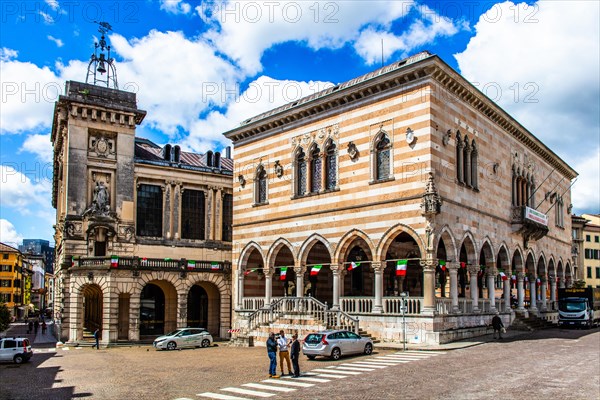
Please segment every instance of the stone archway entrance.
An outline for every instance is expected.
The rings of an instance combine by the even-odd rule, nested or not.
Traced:
[[[151,281],[143,289],[140,295],[140,336],[154,336],[161,335],[176,329],[177,325],[176,314],[177,316],[177,295],[173,285],[165,281]]]
[[[214,337],[220,337],[221,319],[221,299],[219,290],[216,285],[208,282],[198,282],[191,287],[188,293],[187,304],[187,326],[194,327],[199,327],[207,329]]]
[[[89,332],[94,332],[97,328],[102,330],[103,304],[102,291],[98,285],[92,284],[84,287],[82,291],[83,299],[83,329]]]
[[[390,287],[394,293],[407,292],[410,297],[423,297],[423,270],[420,264],[421,258],[420,248],[414,238],[409,234],[405,232],[400,232],[389,245],[385,253],[385,259],[382,263],[384,266],[384,288]],[[398,267],[398,263],[402,263],[406,260],[406,269],[404,274],[397,274]]]

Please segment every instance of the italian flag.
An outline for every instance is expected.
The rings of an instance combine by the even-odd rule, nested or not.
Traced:
[[[287,276],[287,268],[289,267],[281,267],[280,274],[280,279],[281,281],[285,281]],[[312,271],[311,272],[312,274]]]
[[[536,286],[541,286],[541,282],[540,278],[537,278],[536,281]]]
[[[398,260],[397,263],[396,272],[396,276],[406,276],[407,264],[408,260],[402,259],[404,260]]]
[[[349,271],[351,271],[359,267],[360,266],[360,262],[356,263],[357,262],[351,262],[349,267],[348,270]]]
[[[310,272],[311,277],[312,276],[317,276],[322,267],[322,265],[316,265],[314,266],[313,266]]]
[[[245,276],[250,274],[251,273],[256,271],[256,269],[252,269],[244,271],[244,274]]]
[[[501,270],[499,274],[503,282],[504,281],[508,280],[508,278],[504,272],[503,273]]]
[[[514,284],[515,283],[517,282],[517,278],[516,275],[512,274],[514,275],[511,275],[511,280]]]
[[[196,262],[191,260],[189,260],[187,264],[187,268],[191,270],[192,269],[196,268],[195,267]]]
[[[75,265],[75,257],[72,257],[71,267],[74,267]]]
[[[147,264],[147,260],[148,262],[147,258],[143,257],[145,258],[142,258],[141,262],[143,265]]]
[[[460,262],[460,267],[462,268],[466,268],[466,263],[464,262]]]
[[[220,268],[219,263],[217,262],[211,262],[211,270],[219,270]]]
[[[446,271],[446,261],[444,260],[440,260],[439,263],[440,267],[442,271]]]
[[[118,266],[118,256],[113,256],[115,255],[111,256],[111,267],[113,268],[117,268]]]

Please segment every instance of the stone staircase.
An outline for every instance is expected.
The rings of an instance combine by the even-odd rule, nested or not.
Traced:
[[[532,331],[551,328],[556,326],[555,324],[544,319],[538,317],[530,313],[527,317],[520,313],[516,313],[515,318],[510,328],[514,330],[527,331]]]
[[[375,344],[381,343],[381,340],[378,339],[366,331],[360,328],[359,329],[358,334],[362,337],[366,337],[371,338],[371,339],[374,345]]]

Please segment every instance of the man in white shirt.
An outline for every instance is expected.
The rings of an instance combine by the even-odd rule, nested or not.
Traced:
[[[292,375],[292,369],[290,357],[289,352],[289,342],[285,335],[283,330],[281,329],[279,337],[277,340],[281,370],[281,376],[285,375],[284,370],[284,359],[287,363],[288,371],[289,375]]]

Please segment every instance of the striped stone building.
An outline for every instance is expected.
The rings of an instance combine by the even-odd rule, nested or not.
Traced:
[[[574,280],[571,258],[570,182],[578,174],[536,137],[435,55],[424,52],[244,121],[241,126],[224,134],[234,143],[233,302],[234,326],[241,336],[254,336],[260,342],[268,330],[282,327],[302,331],[330,327],[357,327],[384,341],[427,343],[440,343],[484,333],[493,313],[499,311],[507,323],[520,313],[552,318],[557,288]],[[403,309],[407,324],[402,323]]]
[[[205,154],[190,153],[168,143],[161,147],[148,140],[135,137],[136,126],[142,122],[146,112],[137,108],[136,94],[114,89],[70,81],[56,104],[51,138],[54,149],[53,205],[56,209],[55,240],[56,244],[54,316],[60,340],[78,344],[99,327],[103,343],[148,340],[178,328],[187,326],[207,328],[214,337],[227,337],[230,326],[232,214],[232,161],[230,155],[209,151]]]

